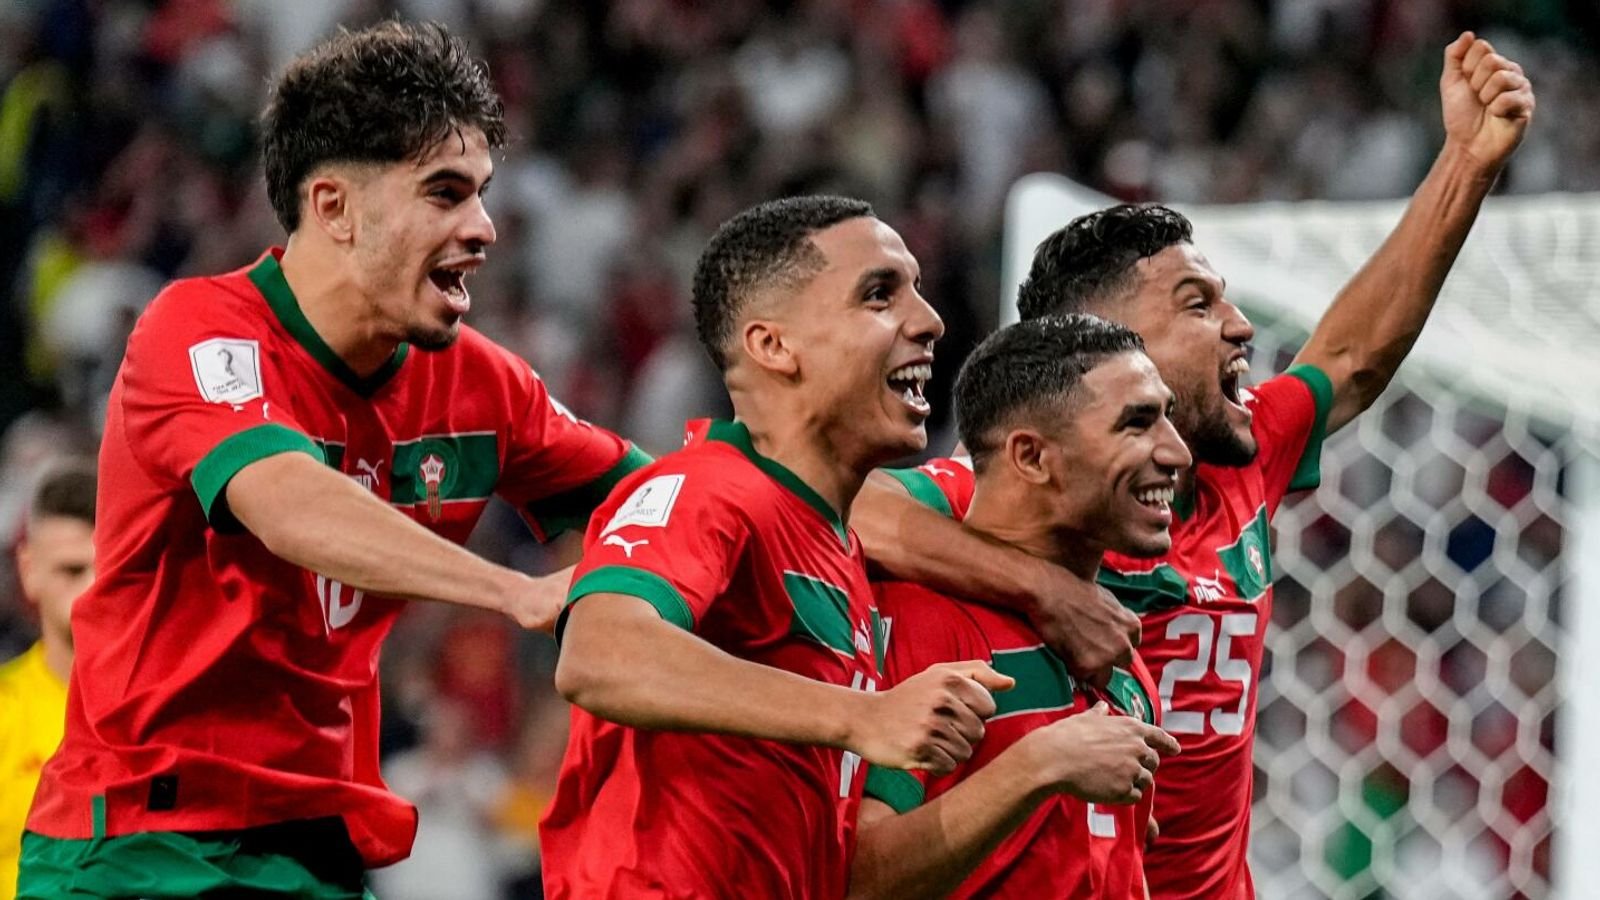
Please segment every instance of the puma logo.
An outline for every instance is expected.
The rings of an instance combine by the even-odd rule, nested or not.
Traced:
[[[371,490],[375,490],[381,482],[379,475],[379,464],[371,463],[364,459],[358,459],[355,466],[365,474],[357,479]]]
[[[648,539],[630,542],[620,537],[619,535],[614,534],[606,537],[602,544],[604,546],[617,546],[623,549],[627,557],[631,559],[632,553],[634,548],[648,543]]]
[[[930,463],[923,466],[930,476],[942,476],[953,477],[955,473],[949,469],[943,468],[934,463]]]

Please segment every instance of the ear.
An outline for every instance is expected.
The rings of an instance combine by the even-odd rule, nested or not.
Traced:
[[[1050,466],[1051,445],[1044,435],[1035,429],[1019,428],[1009,432],[1006,436],[1002,452],[1005,463],[1026,483],[1037,485],[1048,484],[1052,477]]]
[[[740,348],[743,354],[761,370],[785,377],[792,377],[799,373],[799,362],[791,342],[786,334],[782,323],[771,319],[751,319],[743,325],[740,332]]]
[[[302,225],[310,225],[320,230],[336,243],[348,243],[354,236],[356,217],[356,184],[348,177],[327,171],[311,178],[306,188],[302,218]]]

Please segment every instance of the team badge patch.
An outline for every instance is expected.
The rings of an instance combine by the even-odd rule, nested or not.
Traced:
[[[442,516],[442,506],[441,489],[447,470],[443,457],[435,453],[428,453],[419,464],[419,473],[425,486],[427,503],[430,519],[436,523]]]
[[[237,404],[259,398],[263,395],[258,341],[233,338],[212,338],[189,347],[192,369],[200,394],[207,402]]]
[[[655,476],[639,486],[618,509],[602,532],[602,537],[626,526],[661,527],[666,525],[686,476],[681,474]]]

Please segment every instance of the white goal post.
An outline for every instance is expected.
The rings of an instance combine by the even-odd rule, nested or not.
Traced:
[[[1360,419],[1328,441],[1321,489],[1284,505],[1274,522],[1277,598],[1259,704],[1252,856],[1260,896],[1275,898],[1583,898],[1600,881],[1600,616],[1600,351],[1600,194],[1490,198],[1446,285],[1431,321],[1391,389]],[[1176,207],[1194,222],[1196,241],[1258,328],[1251,359],[1257,380],[1282,370],[1336,293],[1381,243],[1405,208],[1397,202],[1315,202]],[[1115,201],[1057,175],[1029,175],[1015,184],[1007,203],[1000,322],[1015,321],[1015,293],[1039,241],[1072,218]]]

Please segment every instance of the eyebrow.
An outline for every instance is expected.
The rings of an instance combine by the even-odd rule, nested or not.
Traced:
[[[425,187],[444,182],[464,182],[468,184],[473,184],[474,180],[470,175],[460,170],[449,167],[445,167],[434,171],[424,178],[420,184]],[[478,187],[480,191],[486,188],[493,178],[492,171]]]
[[[1162,404],[1151,402],[1132,404],[1124,406],[1116,422],[1116,428],[1122,428],[1135,418],[1143,416],[1158,417],[1163,413]]]
[[[861,275],[856,284],[857,293],[866,291],[870,287],[885,282],[896,285],[902,283],[903,277],[899,270],[889,267],[880,267],[866,271]]]

